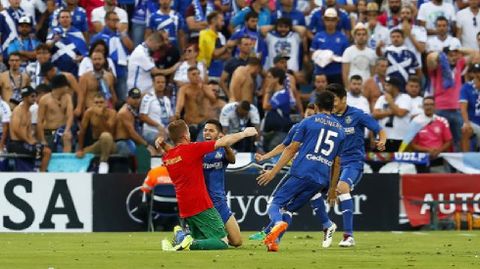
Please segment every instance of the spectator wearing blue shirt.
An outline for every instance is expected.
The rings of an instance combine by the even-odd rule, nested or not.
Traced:
[[[276,12],[272,13],[271,20],[271,24],[275,24],[278,18],[289,18],[292,22],[293,26],[294,25],[306,26],[305,17],[303,13],[297,10],[294,4],[294,0],[279,0],[280,4],[277,8]]]
[[[117,79],[115,83],[115,87],[117,96],[122,101],[126,100],[127,94],[127,55],[134,49],[133,41],[129,37],[126,31],[119,33],[118,31],[119,17],[114,11],[108,11],[105,16],[105,26],[99,33],[92,37],[91,41],[92,43],[99,39],[104,40],[109,49],[109,55],[115,65],[117,75]]]
[[[326,5],[315,9],[311,13],[311,18],[310,23],[308,26],[310,38],[314,36],[315,34],[325,30],[326,26],[324,22],[324,18],[326,10],[330,8],[333,8],[338,16],[337,19],[338,21],[336,25],[336,29],[343,32],[347,37],[350,37],[350,32],[352,28],[351,21],[348,13],[341,9],[337,8],[336,0],[326,0]]]
[[[244,8],[237,13],[231,20],[231,25],[235,28],[237,28],[244,24],[247,14],[253,11],[258,14],[258,26],[260,27],[272,24],[271,23],[271,14],[269,8],[268,10],[268,6],[269,0],[252,0],[250,6]]]
[[[145,33],[148,22],[151,16],[159,9],[159,5],[158,0],[136,0],[135,3],[131,19],[131,36],[135,47],[142,43],[144,40]]]
[[[245,25],[241,28],[234,32],[230,38],[230,40],[238,40],[244,37],[248,37],[254,41],[253,51],[257,57],[261,59],[262,65],[264,64],[268,53],[266,43],[261,33],[258,29],[259,29],[258,20],[259,22],[258,14],[252,11],[246,15],[245,20]],[[239,52],[238,47],[234,51],[234,56],[238,56]]]
[[[18,52],[22,57],[21,69],[23,72],[30,61],[35,61],[36,57],[35,48],[38,46],[39,42],[37,39],[31,36],[32,30],[32,21],[30,17],[25,16],[19,19],[18,28],[17,26],[18,32],[18,37],[9,44],[7,53],[10,54],[14,52]]]
[[[463,125],[461,129],[462,133],[462,151],[470,151],[471,146],[470,143],[470,139],[474,133],[477,139],[477,146],[480,146],[480,100],[479,96],[480,86],[480,64],[476,63],[471,67],[470,71],[473,75],[473,80],[464,84],[461,89],[460,94],[460,100],[459,98],[461,112],[463,120]]]
[[[325,12],[323,19],[325,24],[325,31],[318,32],[313,39],[312,44],[310,49],[312,53],[318,50],[328,50],[332,51],[334,55],[342,57],[341,56],[345,50],[350,45],[347,36],[337,29],[338,19],[336,8],[328,8]],[[326,75],[329,83],[337,83],[343,85],[342,74],[342,64],[339,62],[333,61],[322,67],[316,64],[315,67],[315,74],[319,74],[322,73]]]
[[[72,21],[72,26],[73,26],[82,32],[88,44],[88,30],[89,32],[86,12],[84,8],[78,6],[78,0],[66,0],[64,5],[61,6],[54,11],[50,17],[50,21],[49,25],[51,28],[59,26],[58,18],[60,11],[65,10],[69,11],[71,13]]]
[[[185,47],[185,30],[187,29],[185,21],[182,15],[175,11],[171,9],[172,0],[159,0],[160,6],[158,10],[150,17],[147,24],[147,28],[145,32],[145,36],[147,37],[154,31],[165,30],[168,34],[168,38],[171,44],[177,47],[182,51]]]

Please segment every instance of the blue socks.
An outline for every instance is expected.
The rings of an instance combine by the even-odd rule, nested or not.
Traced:
[[[340,201],[340,208],[342,212],[343,216],[343,224],[344,234],[347,235],[353,236],[353,201],[351,196],[350,193],[346,193],[348,194],[342,194],[338,196],[338,197]]]
[[[320,222],[321,223],[324,230],[330,227],[332,224],[331,220],[330,220],[326,211],[326,208],[324,200],[321,196],[321,194],[316,194],[312,199],[310,203],[313,210],[314,215]]]

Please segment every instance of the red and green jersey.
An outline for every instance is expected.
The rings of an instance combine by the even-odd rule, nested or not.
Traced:
[[[213,207],[213,205],[207,190],[203,173],[203,159],[204,155],[215,150],[215,141],[183,144],[177,146],[166,153],[163,158],[163,162],[167,169],[175,188],[180,213],[180,217],[184,218],[193,216],[206,210]]]

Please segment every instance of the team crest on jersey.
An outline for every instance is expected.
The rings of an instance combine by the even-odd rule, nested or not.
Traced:
[[[352,118],[350,116],[346,116],[345,121],[346,124],[351,124],[352,122]]]
[[[215,155],[215,159],[221,159],[222,157],[222,153],[221,152],[217,152]]]
[[[74,16],[76,17],[76,20],[81,20],[81,16],[79,15]]]
[[[340,39],[341,38],[337,37],[335,42],[338,43],[340,43]]]

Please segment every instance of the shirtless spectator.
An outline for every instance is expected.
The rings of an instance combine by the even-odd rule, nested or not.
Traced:
[[[63,152],[69,153],[72,149],[72,134],[73,118],[74,120],[72,98],[69,92],[70,85],[66,77],[62,74],[53,76],[50,83],[52,91],[41,98],[38,103],[39,105],[38,113],[37,132],[38,135],[42,144],[49,145],[49,147],[54,152],[60,152],[63,145]]]
[[[143,123],[143,129],[142,136],[150,145],[154,146],[155,139],[160,135],[164,137],[165,141],[168,137],[167,128],[168,125],[173,119],[174,114],[172,110],[171,101],[169,97],[165,96],[166,82],[166,76],[158,74],[153,77],[154,92],[145,94],[141,102],[140,109],[140,119]]]
[[[107,107],[107,101],[101,93],[97,93],[93,98],[93,105],[84,112],[78,136],[78,149],[76,153],[77,157],[82,158],[87,153],[100,154],[100,161],[98,173],[103,174],[108,173],[109,168],[108,161],[110,155],[116,151],[116,146],[113,139],[113,135],[115,128],[116,110]]]
[[[260,73],[261,69],[261,60],[255,57],[250,57],[247,62],[247,66],[240,66],[234,71],[230,85],[230,101],[237,101],[237,102],[245,100],[253,104],[254,99],[254,95],[256,91],[256,85],[255,80],[256,76]]]
[[[31,105],[35,103],[36,99],[36,94],[32,87],[26,87],[21,90],[21,95],[24,101],[14,109],[12,113],[10,133],[10,138],[11,140],[8,144],[7,149],[9,153],[25,154],[33,157],[36,159],[41,159],[40,171],[45,172],[47,169],[48,163],[50,159],[51,153],[49,148],[41,144],[33,137],[32,132],[31,114],[29,110]]]
[[[17,52],[13,52],[15,53],[10,54],[8,59],[8,63],[10,67],[9,70],[4,72],[0,74],[0,86],[2,98],[5,102],[9,102],[10,107],[12,109],[21,102],[21,98],[20,89],[30,85],[30,79],[26,73],[21,72],[20,65],[21,67],[21,55]]]
[[[94,104],[94,97],[99,93],[103,95],[107,103],[107,107],[114,107],[117,102],[117,97],[114,88],[114,78],[112,73],[105,70],[106,60],[103,53],[97,52],[93,52],[90,56],[92,60],[93,67],[93,71],[88,71],[79,78],[79,83],[80,91],[86,96],[84,97],[85,103],[85,109],[91,108]]]
[[[192,141],[195,141],[198,133],[201,130],[203,122],[208,119],[208,113],[212,106],[216,101],[216,97],[212,87],[203,83],[198,68],[194,67],[190,67],[188,70],[188,76],[190,83],[187,84],[181,87],[178,93],[178,97],[176,106],[175,117],[179,119],[183,109],[184,113],[183,120],[189,125]]]
[[[370,110],[373,111],[376,102],[379,97],[384,93],[386,73],[388,67],[388,63],[387,59],[383,57],[379,57],[376,61],[375,72],[374,76],[370,78],[365,81],[364,86],[363,94],[369,102],[370,106]]]
[[[117,153],[123,156],[131,156],[136,154],[136,149],[138,145],[148,146],[148,142],[142,137],[139,131],[140,123],[138,110],[140,105],[142,93],[140,89],[136,88],[133,88],[128,91],[126,103],[121,108],[117,114],[116,118],[115,137]]]
[[[50,62],[47,62],[41,65],[41,74],[44,78],[44,83],[51,83],[54,77],[61,74],[66,78],[68,83],[68,87],[67,91],[73,100],[76,100],[76,105],[74,109],[74,115],[79,118],[83,112],[84,100],[85,94],[82,94],[81,90],[75,77],[70,73],[66,72],[62,72]]]

